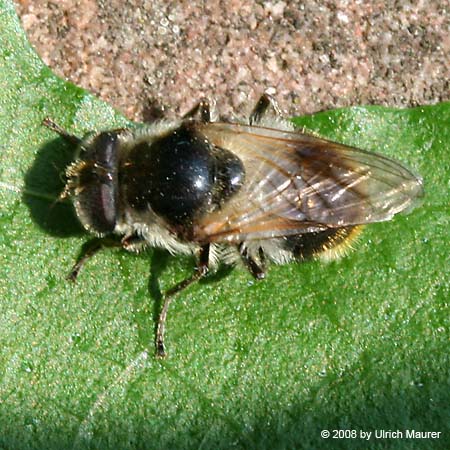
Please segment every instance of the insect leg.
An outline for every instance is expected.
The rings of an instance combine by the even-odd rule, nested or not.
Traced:
[[[202,98],[195,106],[182,117],[184,119],[194,118],[199,115],[201,121],[206,123],[211,122],[211,118],[210,103],[208,99]]]
[[[81,142],[81,139],[76,136],[69,133],[49,118],[48,117],[43,120],[42,124],[53,131],[57,133],[67,141],[72,144],[77,145]]]
[[[66,278],[71,281],[75,281],[81,269],[88,260],[101,250],[106,247],[122,247],[122,243],[112,238],[95,238],[88,241],[82,246],[81,255],[71,270]]]
[[[265,92],[260,98],[254,108],[249,118],[249,124],[253,125],[261,121],[262,118],[267,115],[282,116],[281,112],[277,104],[275,99],[270,95]]]
[[[263,272],[265,272],[266,268],[266,259],[265,254],[262,248],[260,246],[259,251],[259,255],[260,265]]]
[[[245,264],[247,268],[255,279],[259,280],[265,278],[265,269],[264,265],[265,259],[262,249],[260,251],[261,267],[248,253],[248,249],[241,243],[238,247],[241,257]]]
[[[147,241],[142,236],[135,234],[131,234],[133,235],[126,236],[121,240],[121,244],[122,248],[128,251],[135,252],[137,253],[143,250],[147,247]]]
[[[206,275],[209,269],[208,265],[209,259],[209,243],[201,247],[198,263],[193,274],[189,277],[177,284],[166,292],[162,309],[160,313],[157,327],[155,343],[156,347],[156,357],[165,357],[166,355],[164,342],[165,326],[166,319],[169,306],[174,296],[186,288]]]
[[[113,237],[95,238],[88,241],[82,246],[81,255],[69,273],[67,279],[71,281],[76,281],[79,272],[86,262],[101,250],[105,248],[119,247],[129,251],[139,251],[145,244],[145,240],[141,237],[136,235],[132,235],[119,240]]]

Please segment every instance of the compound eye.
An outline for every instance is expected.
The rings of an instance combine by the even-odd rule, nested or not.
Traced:
[[[77,213],[84,227],[90,231],[97,233],[101,235],[111,233],[115,227],[118,215],[118,137],[116,132],[105,132],[98,135],[86,149],[83,155],[83,164],[77,175],[77,193],[75,203]]]
[[[113,232],[116,222],[117,216],[115,195],[114,190],[110,185],[102,183],[92,183],[83,190],[77,197],[75,202],[77,213],[84,227],[90,231],[94,232],[101,235],[107,234]]]

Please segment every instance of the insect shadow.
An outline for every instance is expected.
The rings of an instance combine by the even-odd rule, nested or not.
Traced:
[[[86,233],[77,218],[71,202],[58,200],[60,195],[64,188],[64,176],[65,168],[73,161],[75,154],[75,148],[69,145],[60,137],[47,143],[39,149],[33,164],[27,172],[24,179],[24,188],[22,196],[22,200],[29,209],[32,220],[43,230],[52,236],[63,237],[78,236]]]

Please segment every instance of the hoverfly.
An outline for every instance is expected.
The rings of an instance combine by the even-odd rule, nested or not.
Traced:
[[[162,247],[172,253],[194,254],[198,258],[193,274],[166,292],[156,331],[156,354],[165,357],[164,335],[167,312],[171,299],[178,293],[207,274],[210,268],[222,261],[231,265],[241,260],[255,279],[264,279],[267,260],[280,263],[317,257],[331,259],[342,255],[360,231],[362,225],[389,220],[396,214],[411,209],[423,194],[422,179],[401,164],[381,155],[329,141],[313,135],[295,130],[290,122],[282,118],[275,101],[265,93],[253,110],[247,123],[241,123],[216,120],[208,102],[203,100],[180,120],[158,122],[140,127],[90,133],[81,139],[68,133],[47,118],[44,124],[78,147],[77,158],[66,170],[67,182],[61,197],[72,196],[78,217],[85,229],[99,237],[120,236],[120,246],[133,252],[148,246]],[[72,269],[69,278],[74,281],[83,263],[105,245],[109,245],[106,240],[91,247]]]

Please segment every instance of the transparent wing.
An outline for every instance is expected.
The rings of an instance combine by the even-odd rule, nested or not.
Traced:
[[[423,195],[422,180],[402,165],[381,155],[346,146],[305,134],[262,127],[223,123],[198,124],[198,130],[210,143],[235,153],[242,161],[246,171],[246,181],[240,192],[221,209],[202,220],[196,228],[196,235],[205,240],[237,242],[247,239],[262,239],[322,230],[328,228],[364,224],[388,220],[398,213],[412,208],[417,198]]]

